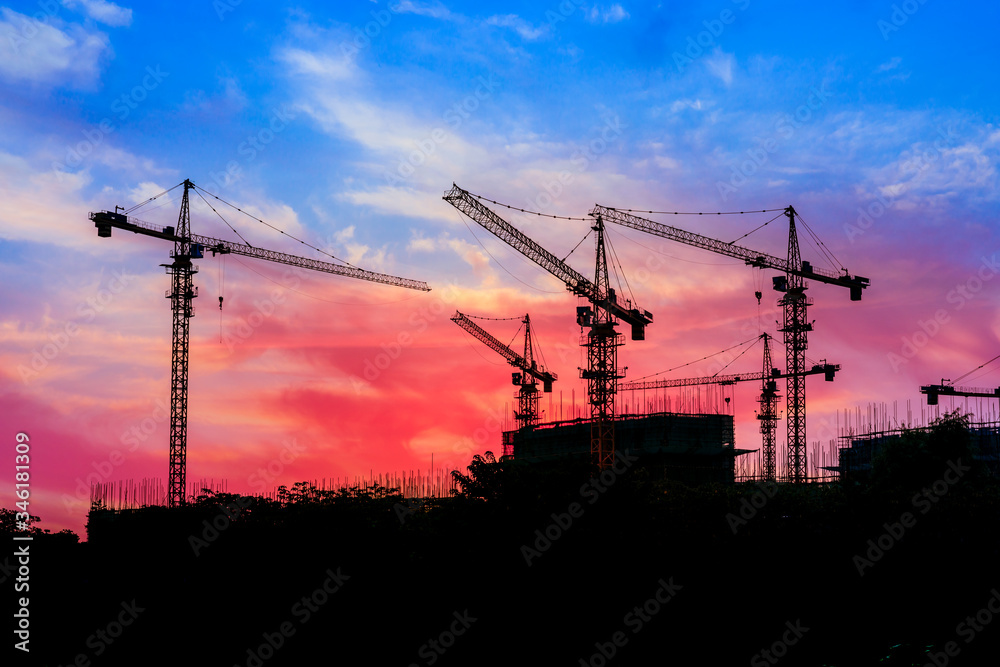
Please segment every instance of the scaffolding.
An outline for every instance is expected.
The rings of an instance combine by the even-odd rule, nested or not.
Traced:
[[[907,429],[902,428],[881,430],[857,435],[841,436],[847,443],[840,449],[838,465],[829,469],[838,474],[843,481],[855,480],[867,477],[871,473],[873,461],[886,444],[898,440],[907,432],[929,432],[932,426],[921,426]],[[969,423],[970,446],[976,460],[982,463],[992,476],[1000,476],[1000,422]]]

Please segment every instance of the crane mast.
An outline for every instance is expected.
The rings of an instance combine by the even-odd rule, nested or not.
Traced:
[[[423,291],[431,290],[426,283],[296,256],[190,233],[189,190],[197,186],[189,180],[185,180],[177,227],[161,227],[115,212],[104,211],[90,214],[101,238],[110,238],[114,228],[173,242],[172,263],[163,265],[171,278],[171,289],[165,296],[170,299],[173,318],[171,368],[171,399],[169,441],[168,505],[173,507],[185,504],[190,320],[196,314],[192,302],[198,295],[192,277],[198,270],[191,260],[203,258],[206,249],[215,254],[237,254],[333,274]]]
[[[172,290],[165,295],[171,300],[172,317],[171,412],[169,435],[169,455],[168,500],[171,506],[183,502],[186,486],[187,413],[190,318],[194,316],[193,299],[198,295],[193,284],[193,276],[198,270],[192,263],[190,236],[189,191],[193,184],[187,178],[183,184],[184,190],[178,220],[172,265],[163,265],[172,277]]]
[[[525,327],[524,355],[520,355],[474,322],[463,313],[457,311],[451,319],[463,329],[504,357],[511,366],[518,368],[521,372],[512,374],[512,383],[519,387],[518,398],[518,409],[514,415],[523,430],[537,425],[539,418],[537,381],[542,381],[544,392],[551,392],[553,383],[557,378],[556,374],[547,371],[534,360],[530,326],[530,318],[527,313],[522,321]]]
[[[807,317],[807,309],[812,301],[804,295],[807,287],[800,273],[786,273],[785,282],[786,293],[778,302],[783,308],[783,326],[780,330],[784,335],[787,368],[795,372],[805,369],[805,352],[807,348],[807,334],[813,328]],[[786,380],[786,391],[787,409],[786,413],[788,468],[788,480],[794,483],[806,482],[807,469],[805,379],[802,375],[793,375]],[[789,221],[788,254],[788,266],[801,266],[801,258],[794,217],[796,212],[789,206],[785,211]]]
[[[523,323],[525,328],[525,334],[522,373],[518,374],[512,374],[512,383],[519,385],[518,396],[519,400],[518,411],[515,416],[521,423],[523,428],[530,428],[538,423],[539,417],[537,383],[533,372],[538,366],[534,359],[531,333],[530,316],[526,313]],[[549,381],[544,384],[546,391],[551,392],[553,382]]]
[[[617,365],[617,348],[623,344],[623,335],[616,330],[617,321],[610,309],[604,305],[609,302],[610,288],[605,245],[603,219],[598,215],[594,229],[597,233],[597,245],[595,274],[594,307],[592,313],[584,313],[584,319],[590,318],[590,329],[585,344],[588,354],[588,368],[581,371],[581,377],[587,380],[588,396],[591,409],[591,459],[602,469],[609,467],[614,463],[615,451],[615,431],[614,424],[617,381],[623,377]]]
[[[761,457],[761,471],[764,481],[776,481],[776,435],[778,416],[777,406],[778,402],[777,384],[771,359],[769,340],[770,336],[762,334],[764,341],[761,393],[757,400],[760,406],[757,418],[760,422],[760,428],[762,444]],[[827,373],[828,380],[832,380],[832,373]]]
[[[787,417],[788,479],[792,482],[806,482],[806,453],[805,357],[807,346],[807,333],[813,329],[807,318],[807,308],[812,302],[805,294],[805,278],[849,288],[851,301],[861,300],[862,290],[869,286],[869,278],[852,276],[845,270],[842,275],[816,268],[801,259],[794,219],[796,214],[791,205],[784,210],[789,222],[788,257],[783,259],[731,243],[727,243],[656,222],[617,209],[596,205],[589,215],[596,217],[601,216],[611,222],[675,241],[739,259],[754,267],[782,270],[786,275],[773,277],[773,289],[785,293],[779,302],[783,309],[783,324],[781,330],[784,335],[787,367]]]
[[[617,366],[617,349],[622,343],[623,335],[614,330],[620,319],[631,325],[631,339],[644,340],[644,327],[652,322],[652,313],[633,307],[630,302],[620,303],[609,283],[604,234],[604,221],[597,215],[593,228],[597,233],[597,250],[594,282],[590,281],[508,223],[478,200],[474,195],[453,184],[453,188],[442,197],[460,211],[528,258],[564,282],[569,290],[589,301],[592,305],[577,307],[577,323],[590,330],[582,343],[587,349],[588,365],[581,372],[581,378],[587,380],[592,423],[591,450],[593,463],[603,469],[614,462],[614,416],[617,382],[622,376]]]

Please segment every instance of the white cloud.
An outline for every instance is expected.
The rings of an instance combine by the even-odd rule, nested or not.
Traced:
[[[333,232],[320,247],[325,252],[356,266],[360,265],[370,270],[376,268],[385,268],[388,253],[385,247],[373,253],[371,247],[367,245],[354,240],[356,227],[351,225]]]
[[[356,226],[352,225],[334,233],[333,238],[339,243],[344,243],[354,238],[355,231],[355,227]]]
[[[288,240],[286,234],[306,240],[313,245],[323,246],[309,237],[309,233],[300,221],[296,210],[288,204],[261,198],[259,194],[248,190],[237,194],[235,199],[240,209],[251,216],[261,219],[285,232],[285,235],[261,224],[255,220],[228,207],[219,207],[217,202],[211,201],[227,222],[244,236],[251,245],[257,245],[274,250],[294,254],[301,254],[302,248],[300,244]],[[232,238],[231,230],[204,203],[201,198],[191,193],[191,204],[192,212],[198,211],[202,221],[212,226],[199,233],[211,236],[221,236]],[[226,201],[235,201],[227,196]]]
[[[391,7],[392,11],[398,13],[409,13],[445,20],[455,18],[451,11],[441,3],[436,1],[432,2],[422,2],[411,0],[402,0],[395,5]]]
[[[670,110],[675,113],[681,110],[688,108],[696,110],[700,110],[704,107],[702,101],[699,99],[692,100],[688,99],[682,99],[676,101],[671,105]]]
[[[82,6],[84,13],[95,20],[110,26],[119,27],[132,25],[132,10],[104,0],[63,0],[63,4],[72,10]]]
[[[321,53],[315,53],[295,48],[282,49],[278,54],[278,59],[291,66],[294,73],[310,75],[329,80],[346,80],[353,75],[354,69],[350,61],[344,57],[337,58]]]
[[[120,171],[127,172],[135,175],[142,174],[166,175],[176,173],[171,169],[158,167],[153,159],[146,157],[139,156],[111,145],[102,143],[94,148],[91,159],[95,162]]]
[[[423,237],[414,237],[410,242],[407,247],[408,250],[412,252],[433,252],[436,247],[435,240]]]
[[[569,44],[568,46],[558,48],[558,52],[563,54],[575,61],[578,61],[585,52],[574,44]]]
[[[245,108],[248,103],[248,97],[241,87],[238,80],[231,76],[218,76],[219,91],[214,94],[209,94],[202,90],[188,91],[185,95],[184,110],[195,111],[216,116],[223,116],[230,115]]]
[[[735,59],[733,54],[726,53],[717,47],[712,55],[704,61],[709,72],[724,82],[727,86],[732,84],[733,78],[733,70],[735,63]]]
[[[876,72],[884,72],[892,70],[896,68],[901,64],[902,60],[900,57],[895,57],[880,65],[876,70]]]
[[[410,252],[423,252],[450,251],[460,258],[477,272],[485,270],[489,267],[489,257],[480,247],[462,239],[454,238],[446,233],[434,239],[418,236],[412,238],[407,248]]]
[[[370,207],[384,213],[410,217],[419,217],[439,222],[443,210],[448,213],[447,209],[442,209],[441,193],[429,189],[425,191],[415,191],[411,189],[383,186],[368,189],[349,191],[343,195],[344,199],[355,205]],[[456,210],[454,219],[455,225],[462,225],[462,219]]]
[[[620,4],[616,3],[605,9],[599,6],[592,7],[586,15],[587,20],[592,23],[616,23],[624,20],[630,18],[630,15]]]
[[[536,27],[518,16],[513,14],[506,15],[497,15],[489,17],[486,21],[487,25],[511,28],[517,32],[523,39],[531,41],[540,38],[547,32],[546,26]]]
[[[380,106],[359,98],[354,94],[342,89],[318,88],[314,90],[314,99],[304,108],[305,112],[317,120],[326,131],[336,134],[344,134],[371,149],[396,152],[402,157],[417,148],[416,142],[430,134],[432,128],[421,124],[408,114]]]
[[[88,206],[82,196],[82,191],[91,181],[89,173],[61,174],[39,172],[38,166],[19,156],[0,152],[0,195],[6,203],[0,214],[0,236],[8,240],[27,241],[73,247],[92,245],[96,236],[92,224],[88,223],[86,211],[100,210],[100,207]]]
[[[0,25],[0,79],[49,84],[68,83],[75,87],[87,87],[95,83],[99,75],[101,58],[110,53],[107,36],[99,32],[92,32],[79,25],[70,25],[64,30],[58,28],[54,19],[43,22],[2,7]]]
[[[157,195],[167,189],[160,184],[152,181],[142,181],[133,188],[128,191],[128,201],[134,204],[138,204],[147,200]]]
[[[898,69],[903,60],[899,57],[895,57],[880,65],[874,72],[878,74],[893,72],[894,73],[888,76],[888,80],[893,81],[906,81],[910,76],[912,72],[903,72]]]
[[[474,191],[488,183],[505,182],[525,208],[566,215],[578,214],[593,204],[594,197],[603,194],[606,201],[626,197],[633,187],[617,171],[617,156],[597,154],[594,161],[580,158],[580,143],[602,135],[609,144],[616,142],[622,130],[609,122],[592,126],[585,139],[574,137],[556,141],[535,134],[527,123],[512,121],[502,132],[483,128],[493,103],[489,97],[477,99],[478,107],[457,116],[448,114],[450,103],[433,97],[388,96],[370,91],[379,81],[367,79],[361,68],[354,86],[307,76],[300,81],[295,107],[314,120],[321,132],[356,142],[361,152],[356,164],[357,176],[346,180],[331,193],[335,200],[385,215],[429,220],[435,225],[465,231],[462,215],[441,201],[443,192],[453,181]],[[544,245],[551,231],[547,226],[532,227],[533,238]],[[545,186],[554,182],[563,191],[553,203]],[[417,242],[412,251],[428,248],[427,242]],[[394,73],[381,71],[379,82]],[[464,254],[463,259],[473,264],[476,258]],[[518,215],[510,213],[513,225]],[[537,218],[526,222],[536,225]]]
[[[898,156],[874,172],[872,178],[879,193],[896,201],[902,209],[933,204],[958,197],[971,201],[977,199],[995,200],[1000,177],[997,166],[998,156],[988,140],[990,128],[960,131],[953,126],[939,125],[937,137],[914,143],[908,143]],[[935,137],[933,130],[924,130],[924,136]]]

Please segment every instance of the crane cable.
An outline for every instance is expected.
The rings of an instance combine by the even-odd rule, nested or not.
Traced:
[[[483,360],[492,365],[504,365],[504,362],[497,362],[490,359],[483,355],[480,351],[478,345],[473,345],[468,338],[463,338],[466,342],[468,346],[476,352]],[[468,336],[475,339],[480,342],[479,339],[474,336],[469,332],[463,329]]]
[[[468,224],[463,216],[456,211],[459,217],[470,233],[489,256],[498,265],[507,273],[512,277],[526,286],[539,292],[551,294],[561,294],[561,291],[556,291],[544,290],[528,283],[521,279],[509,270],[490,252]]]
[[[523,320],[523,317],[519,316],[511,317],[489,317],[472,315],[465,313],[461,314],[471,319],[487,320],[492,321],[503,321],[514,320],[518,319]]]
[[[308,298],[327,303],[348,306],[363,306],[367,307],[385,305],[399,303],[411,300],[418,297],[419,295],[408,296],[403,298],[388,301],[374,302],[347,302],[324,298],[302,291],[281,283],[255,269],[250,265],[241,261],[238,257],[234,256],[235,261],[239,263],[245,268],[283,289],[294,292]]]
[[[745,349],[731,361],[724,366],[718,371],[710,377],[716,377],[723,371],[727,368],[734,362],[755,346],[751,345]],[[757,340],[759,341],[760,337],[758,336]]]
[[[167,198],[164,202],[158,205],[149,208],[144,210],[143,213],[145,215],[151,212],[168,205],[173,205],[177,202],[171,198]],[[149,203],[148,202],[143,203]]]
[[[986,366],[987,365],[998,359],[1000,359],[1000,355],[997,356],[982,364],[974,369],[959,377],[952,381],[951,380],[951,385],[954,386],[956,382],[957,382],[965,378]]]
[[[533,355],[536,348],[537,348],[538,355],[541,359],[542,363],[542,368],[545,369],[549,368],[548,364],[543,351],[543,347],[538,339],[539,338],[538,334],[537,329],[532,333],[532,343]]]
[[[619,263],[616,263],[616,257],[608,235],[605,235],[606,254],[606,258],[610,257],[609,276],[609,287],[610,285],[610,276],[613,272],[618,288],[618,292],[623,292],[622,285],[622,276],[624,272]]]
[[[255,216],[244,210],[196,185],[196,189],[214,198],[239,212],[264,225],[320,253],[354,268],[358,268],[352,264],[303,240],[298,238],[271,224]]]
[[[799,220],[809,235],[813,240],[819,250],[827,259],[833,268],[846,272],[845,268],[819,237],[809,226],[803,218],[796,211],[795,215]]]
[[[387,305],[411,300],[417,296],[406,297],[399,299],[374,303],[368,302],[346,302],[323,298],[284,285],[261,273],[252,267],[244,263],[237,258],[236,260],[243,266],[265,279],[284,289],[291,291],[311,299],[339,305],[356,306]],[[316,250],[321,253],[355,268],[353,265],[292,236],[268,223],[255,217],[230,203],[195,185],[196,191],[200,190],[244,214]],[[129,209],[122,210],[127,215],[142,206],[180,187],[183,182],[156,195]],[[232,229],[231,225],[209,204],[209,206]],[[246,242],[247,246],[254,247],[250,243]]]
[[[649,375],[636,378],[633,382],[670,372],[693,364],[742,346],[755,341],[759,340],[759,336],[754,336],[754,337],[725,349],[709,355],[675,367]]]
[[[766,222],[743,235],[733,241],[728,244],[732,245],[753,233],[761,229],[780,217],[782,216],[781,212],[779,214]]]
[[[169,193],[184,184],[182,182],[169,189],[162,192],[138,204],[128,209],[123,209],[123,212],[126,216],[142,206],[158,198],[163,195]]]
[[[657,250],[630,237],[628,234],[619,232],[619,236],[653,253],[678,261],[694,264],[709,266],[737,266],[742,264],[739,262],[704,262],[686,259]]]
[[[758,335],[762,334],[763,325],[762,325],[761,302],[763,295],[763,271],[762,267],[751,267],[753,285],[755,290],[754,294],[757,300],[757,319]]]
[[[225,271],[225,258],[227,253],[219,253],[219,271],[220,275],[219,284],[219,290],[220,332],[220,345],[223,341],[223,312],[222,314],[224,295]]]
[[[256,221],[318,252],[353,268],[357,268],[353,264],[302,240],[267,222],[255,216],[195,184],[192,184],[199,196],[223,221],[248,247],[254,247],[209,203],[201,193],[208,195]],[[128,209],[122,211],[127,215],[144,205],[174,190],[184,184],[183,182]]]
[[[621,212],[654,214],[673,215],[739,215],[780,211],[784,211],[786,209],[769,209],[741,211],[715,212],[687,212],[665,211],[652,211],[633,209],[624,209],[609,207],[604,207],[609,209]]]
[[[514,340],[520,332],[523,327],[523,321],[522,319],[522,323],[512,337],[510,341],[507,345],[507,348],[512,350],[514,349],[510,347],[514,341]]]
[[[196,193],[223,222],[248,246],[252,248],[254,247],[209,203],[200,192],[196,189]]]
[[[564,264],[569,257],[589,236],[593,229],[589,229],[586,235],[569,251],[566,256],[561,259]]]
[[[778,211],[783,211],[786,209],[771,209],[740,211],[714,212],[687,212],[665,211],[650,211],[634,209],[622,209],[611,207],[605,207],[620,212],[677,215],[740,215],[756,213],[762,213]],[[505,204],[468,191],[465,192],[477,199],[513,210],[532,215],[557,219],[589,221],[592,218],[561,216],[533,211]]]
[[[619,288],[621,291],[621,280],[625,280],[625,285],[632,302],[636,304],[637,300],[629,283],[623,267],[611,242],[610,235],[604,235],[609,249],[610,249],[613,260],[613,264],[616,262],[619,270],[616,274],[616,278],[619,283]],[[618,272],[621,274],[619,279]]]
[[[504,207],[508,209],[515,210],[524,213],[543,217],[547,217],[557,219],[574,220],[591,221],[591,218],[587,217],[574,217],[560,216],[551,214],[547,214],[512,206],[466,191],[470,195],[477,199],[491,203],[495,205]]]

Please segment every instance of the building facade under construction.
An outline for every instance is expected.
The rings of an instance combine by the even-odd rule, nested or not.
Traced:
[[[669,478],[692,482],[733,482],[736,458],[750,451],[735,449],[734,416],[723,414],[684,414],[661,412],[642,415],[619,415],[615,422],[615,450],[659,462]],[[575,419],[539,424],[533,428],[503,432],[503,454],[528,463],[541,463],[566,458],[588,458],[591,454],[591,419]]]
[[[887,429],[867,433],[843,437],[849,444],[840,449],[838,466],[828,469],[839,474],[840,479],[845,482],[866,480],[871,476],[873,462],[885,446],[902,438],[907,429]],[[1000,422],[969,424],[969,443],[974,459],[982,463],[992,476],[1000,476]],[[917,432],[925,432],[932,427],[924,426],[908,429]]]

